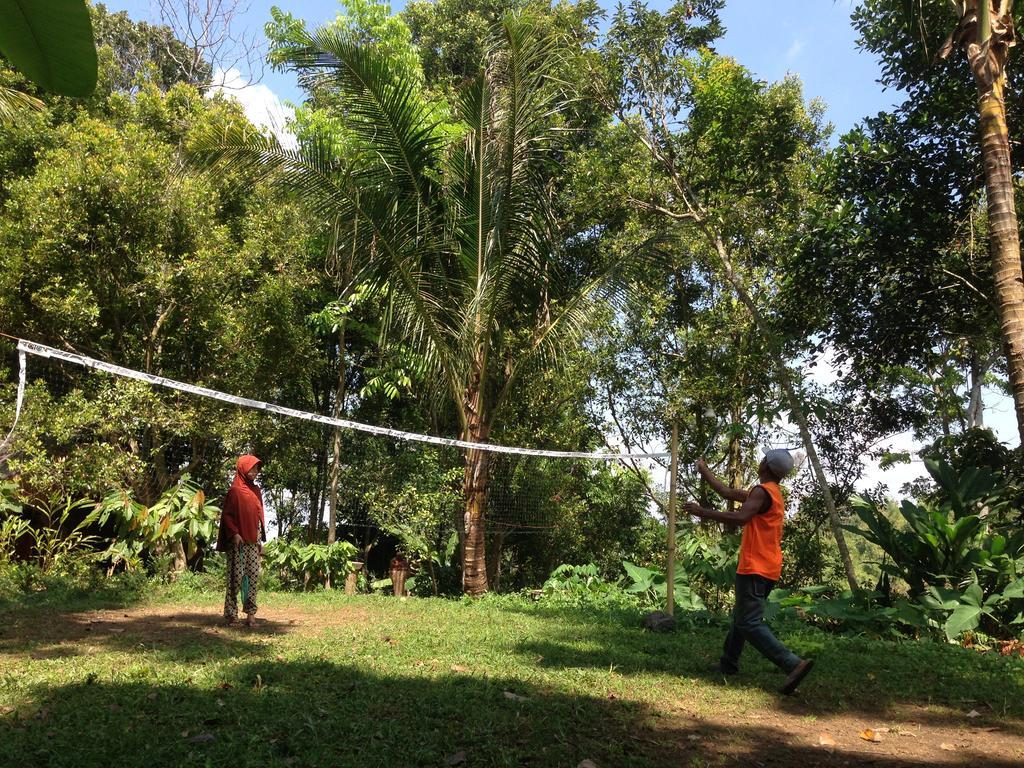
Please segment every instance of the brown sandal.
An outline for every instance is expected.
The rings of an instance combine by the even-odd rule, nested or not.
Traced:
[[[814,664],[814,659],[806,659],[799,662],[797,666],[793,669],[780,689],[780,692],[785,695],[790,695],[795,691],[802,681],[811,670]]]

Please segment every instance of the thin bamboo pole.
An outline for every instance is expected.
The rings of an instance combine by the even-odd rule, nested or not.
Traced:
[[[666,614],[674,615],[674,589],[676,564],[675,560],[676,552],[676,516],[677,494],[678,454],[678,422],[672,421],[670,474],[668,516],[668,539],[667,543],[668,553],[666,576],[667,599],[666,606]]]

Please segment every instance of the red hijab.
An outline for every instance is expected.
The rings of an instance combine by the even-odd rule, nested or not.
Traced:
[[[229,549],[234,535],[240,535],[245,543],[253,543],[266,540],[265,531],[264,510],[261,491],[246,475],[255,467],[259,466],[263,463],[255,456],[246,454],[240,457],[236,464],[236,474],[224,501],[218,538],[217,549],[223,551]]]

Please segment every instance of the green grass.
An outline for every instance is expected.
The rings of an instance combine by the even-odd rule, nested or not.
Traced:
[[[638,614],[552,607],[507,597],[470,602],[314,594],[269,594],[262,598],[265,624],[255,632],[217,627],[220,596],[163,591],[146,598],[132,592],[133,607],[110,611],[110,596],[80,597],[59,608],[45,601],[0,608],[0,755],[1,766],[445,766],[575,766],[585,757],[607,767],[717,764],[717,739],[753,749],[770,736],[764,716],[791,718],[813,729],[819,718],[843,715],[898,719],[912,706],[916,717],[941,722],[973,707],[991,717],[1024,716],[1024,662],[927,642],[900,643],[832,636],[801,626],[786,626],[780,634],[799,654],[817,657],[818,666],[797,697],[784,700],[775,693],[781,675],[749,650],[742,677],[725,680],[710,671],[725,633],[720,621],[662,636],[640,631]],[[87,630],[85,610],[107,608],[104,622]],[[790,748],[781,764],[801,764],[801,755]]]

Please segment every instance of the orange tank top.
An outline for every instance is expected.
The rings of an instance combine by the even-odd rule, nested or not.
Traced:
[[[785,502],[780,488],[777,483],[770,482],[759,485],[768,493],[771,500],[769,508],[764,512],[757,514],[746,523],[743,529],[737,573],[748,575],[753,574],[760,575],[775,582],[781,577],[782,559],[781,541],[785,507]]]

